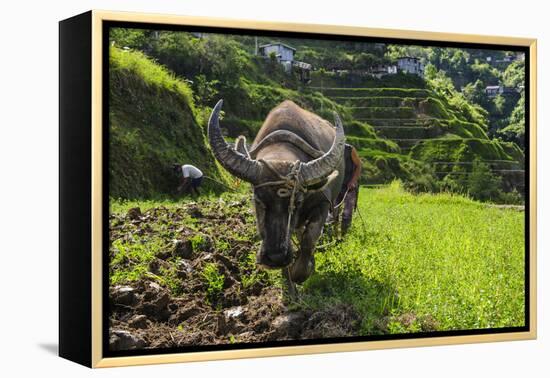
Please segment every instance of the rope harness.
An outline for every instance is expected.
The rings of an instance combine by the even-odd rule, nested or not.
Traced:
[[[267,161],[260,159],[261,162],[277,176],[278,176],[279,180],[271,181],[256,185],[253,187],[256,188],[271,186],[282,186],[276,191],[278,198],[289,198],[288,215],[285,236],[285,244],[289,245],[291,237],[291,228],[292,216],[296,208],[296,193],[299,191],[305,194],[309,190],[301,183],[300,176],[301,163],[298,159],[292,164],[290,172],[286,175],[281,174]],[[294,284],[291,277],[289,264],[286,268],[286,274],[291,292]],[[294,259],[295,255],[291,257]]]
[[[289,243],[291,234],[291,224],[292,216],[296,208],[296,193],[298,192],[307,193],[307,187],[303,186],[300,177],[301,162],[297,160],[292,164],[290,172],[286,175],[281,174],[267,161],[260,159],[261,162],[280,178],[278,179],[280,180],[270,181],[253,186],[256,188],[271,186],[282,186],[276,191],[278,198],[289,198],[288,215],[285,237],[285,243]]]
[[[285,234],[285,243],[288,244],[291,238],[291,226],[292,216],[296,208],[296,193],[300,192],[304,193],[321,191],[326,200],[328,201],[332,209],[333,217],[337,218],[337,212],[344,203],[349,191],[349,187],[345,192],[339,204],[333,205],[331,200],[327,197],[326,193],[322,190],[324,188],[309,190],[304,186],[300,179],[301,161],[297,160],[292,164],[290,171],[287,175],[283,175],[276,170],[271,164],[270,162],[260,159],[263,164],[279,178],[279,180],[270,181],[253,186],[257,188],[269,186],[282,186],[276,191],[278,198],[286,198],[290,197],[288,209],[288,216]]]

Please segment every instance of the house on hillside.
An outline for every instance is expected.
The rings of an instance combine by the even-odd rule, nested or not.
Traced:
[[[397,59],[397,68],[401,71],[407,73],[416,75],[420,77],[424,77],[424,65],[419,58],[408,56],[404,56]]]
[[[372,66],[368,71],[368,75],[379,79],[387,75],[397,74],[397,66],[395,65],[386,64],[382,64],[380,65]]]
[[[295,60],[295,61],[292,62],[292,68],[299,76],[300,81],[304,83],[308,83],[311,81],[310,74],[312,69],[312,65],[311,64]]]
[[[518,59],[517,55],[506,55],[501,59],[496,60],[496,63],[511,63],[516,60]]]
[[[492,98],[497,96],[498,95],[503,93],[503,87],[499,85],[495,85],[493,86],[488,86],[485,88],[485,92],[488,97]]]
[[[284,68],[285,72],[290,73],[294,71],[299,75],[299,79],[306,84],[310,81],[310,73],[312,69],[311,64],[295,60],[294,61],[294,56],[296,49],[290,46],[280,42],[276,42],[259,46],[259,54],[267,59],[274,55],[277,60]]]
[[[511,87],[500,85],[495,85],[493,86],[488,86],[485,88],[485,92],[488,97],[493,98],[497,96],[498,95],[511,96],[516,95],[516,94],[521,92],[521,87],[515,88],[516,87]]]
[[[294,56],[296,49],[290,46],[280,42],[275,42],[277,43],[272,43],[266,44],[259,46],[259,52],[261,56],[270,57],[273,53],[279,62],[294,62]]]
[[[509,95],[511,96],[516,95],[516,94],[521,92],[520,88],[505,86],[504,85],[502,91],[503,95]]]

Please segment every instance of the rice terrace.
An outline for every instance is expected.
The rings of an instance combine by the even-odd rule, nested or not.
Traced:
[[[298,340],[338,339],[356,336],[391,335],[525,326],[525,56],[521,52],[346,41],[115,28],[110,30],[109,71],[109,348],[113,351]],[[359,160],[357,185],[346,184],[343,137]],[[189,164],[200,173],[186,181]],[[352,192],[357,202],[348,203]]]

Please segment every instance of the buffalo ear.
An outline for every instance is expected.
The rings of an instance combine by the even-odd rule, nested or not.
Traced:
[[[316,192],[324,190],[332,181],[338,177],[339,172],[338,170],[334,170],[327,178],[323,179],[320,181],[314,184],[307,186],[307,191],[310,192]]]
[[[336,130],[333,142],[329,150],[320,157],[307,162],[301,163],[301,169],[300,171],[301,181],[307,183],[315,183],[327,177],[338,165],[344,156],[345,140],[345,135],[343,125],[339,115],[335,112],[335,122]]]
[[[242,135],[239,135],[235,141],[235,150],[250,159],[250,155],[246,145],[246,137]]]

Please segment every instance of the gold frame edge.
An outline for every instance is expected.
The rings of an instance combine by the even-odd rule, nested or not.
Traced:
[[[92,10],[92,181],[92,251],[91,255],[92,285],[92,364],[93,368],[184,362],[195,362],[213,360],[282,356],[397,348],[525,340],[532,340],[537,338],[536,272],[537,212],[537,166],[536,162],[537,152],[536,146],[537,74],[537,40],[533,38],[525,38],[419,31],[316,24],[302,24],[190,16],[185,16]],[[299,32],[415,40],[506,45],[528,47],[530,56],[530,168],[530,232],[529,236],[530,288],[529,294],[530,330],[525,332],[519,332],[375,341],[354,342],[231,350],[117,357],[103,357],[102,346],[102,163],[102,21],[121,21],[126,22],[191,25],[258,30]]]
[[[530,91],[529,116],[529,170],[530,174],[529,181],[530,190],[529,197],[529,223],[530,227],[528,236],[529,240],[529,276],[530,280],[529,285],[530,290],[529,294],[530,304],[530,329],[529,333],[534,340],[537,336],[537,238],[537,40],[533,39],[529,45],[530,67],[529,87]]]

